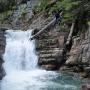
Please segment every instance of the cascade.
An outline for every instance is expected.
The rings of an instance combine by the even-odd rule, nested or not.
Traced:
[[[3,79],[0,84],[0,90],[79,90],[80,82],[77,78],[73,78],[73,77],[67,75],[63,75],[59,73],[52,71],[48,71],[39,69],[37,65],[38,60],[38,56],[36,55],[35,48],[35,40],[29,40],[31,36],[32,30],[23,31],[19,30],[7,30],[6,33],[6,46],[5,53],[3,57],[5,62],[3,66],[6,72],[6,76]]]

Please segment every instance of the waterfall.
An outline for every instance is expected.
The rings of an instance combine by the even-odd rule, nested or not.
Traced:
[[[1,87],[0,90],[80,90],[79,86],[80,84],[81,83],[77,79],[73,78],[70,76],[61,75],[60,73],[57,73],[53,71],[40,70],[37,66],[38,57],[35,53],[35,42],[34,40],[30,41],[29,39],[31,36],[32,31],[30,30],[25,31],[17,30],[18,31],[12,30],[7,30],[6,33],[6,46],[5,53],[3,57],[5,62],[3,66],[6,72],[6,75],[1,82],[0,87]]]
[[[8,73],[16,70],[17,71],[24,70],[28,70],[36,68],[37,62],[37,57],[35,53],[35,41],[30,41],[29,39],[31,35],[32,31],[31,30],[25,31],[17,31],[10,30],[6,31],[6,43],[7,41],[6,50],[4,56],[5,63],[4,66],[6,73]]]

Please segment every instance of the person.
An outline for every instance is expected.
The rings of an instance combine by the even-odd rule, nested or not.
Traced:
[[[61,23],[63,11],[61,10],[56,12],[55,13],[55,20],[56,18],[55,24],[58,24],[60,20]]]

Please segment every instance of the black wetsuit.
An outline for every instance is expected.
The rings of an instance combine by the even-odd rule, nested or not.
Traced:
[[[60,18],[60,14],[58,13],[56,13],[55,16],[56,19],[59,19]]]
[[[55,13],[55,17],[56,19],[55,24],[58,24],[59,20],[61,23],[61,17],[60,13]]]

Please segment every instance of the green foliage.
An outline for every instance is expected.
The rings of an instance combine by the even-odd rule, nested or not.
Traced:
[[[53,13],[51,12],[57,11],[61,9],[65,10],[64,11],[64,21],[72,21],[70,22],[77,20],[75,19],[79,16],[77,15],[80,14],[82,13],[79,13],[83,11],[87,13],[86,17],[87,17],[88,20],[90,17],[89,18],[90,14],[90,0],[58,0],[56,4],[54,5],[52,6],[54,7],[46,8],[48,4],[48,2],[51,0],[40,0],[40,4],[39,5],[35,7],[35,10],[39,12],[43,11],[47,11],[48,8],[48,13],[51,14]]]
[[[46,8],[48,4],[48,2],[51,0],[40,0],[40,4],[34,8],[36,9],[35,10],[38,12],[44,11],[48,11],[49,14],[53,14],[51,13],[55,11],[60,11],[58,10],[63,9],[64,11],[64,17],[66,21],[69,20],[71,20],[72,21],[75,17],[76,16],[73,11],[74,10],[77,8],[78,8],[78,6],[80,2],[81,1],[67,0],[58,0],[56,4],[54,5],[52,6],[54,7]]]
[[[10,10],[8,11],[7,11],[0,13],[0,22],[2,22],[8,19],[9,17],[12,13],[12,11]]]
[[[77,6],[78,8],[79,1],[75,1],[75,2],[72,0],[59,0],[56,5],[56,6],[58,10],[63,9],[64,11],[64,18],[67,22],[67,20],[72,21],[75,17],[76,16],[73,11]],[[72,3],[72,1],[73,1],[73,2]]]
[[[71,26],[71,23],[74,22],[75,22],[75,33],[81,32],[86,29],[84,28],[86,27],[87,29],[87,23],[90,22],[90,0],[57,0],[56,5],[55,3],[52,7],[46,8],[48,4],[49,1],[47,0],[41,0],[41,2],[39,6],[37,6],[37,9],[35,8],[37,10],[40,12],[43,11],[48,11],[48,15],[51,15],[53,12],[58,11],[62,9],[64,12],[62,21],[63,23],[63,25],[59,25],[62,27],[64,24],[68,24],[66,25]]]
[[[15,4],[16,3],[15,0],[0,0],[0,13],[6,11],[7,11],[11,9],[12,9],[12,8]]]
[[[34,7],[34,11],[37,12],[47,11],[48,8],[47,8],[49,1],[52,1],[50,0],[39,0],[40,3]]]

